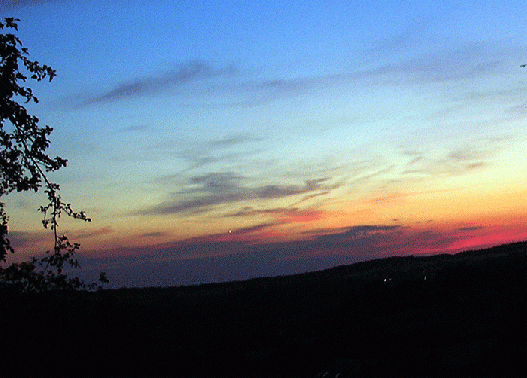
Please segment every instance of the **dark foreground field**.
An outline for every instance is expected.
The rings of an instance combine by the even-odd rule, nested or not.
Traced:
[[[526,259],[527,243],[523,242],[480,251],[430,257],[392,258],[339,267],[320,272],[285,277],[256,279],[240,282],[176,288],[126,289],[89,293],[59,293],[21,297],[2,290],[0,320],[0,376],[60,376],[135,376],[304,376],[308,377],[393,376],[526,376]]]

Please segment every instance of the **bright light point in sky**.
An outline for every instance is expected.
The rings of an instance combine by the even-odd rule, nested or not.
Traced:
[[[63,231],[81,244],[80,258],[86,274],[106,270],[113,286],[174,285],[295,273],[391,255],[442,253],[527,239],[527,130],[527,82],[525,28],[527,17],[524,1],[414,1],[297,1],[156,1],[155,6],[146,1],[29,1],[0,6],[1,17],[19,17],[19,36],[33,58],[58,70],[55,81],[33,86],[40,103],[29,110],[53,128],[51,154],[68,158],[68,167],[51,177],[62,185],[62,196],[93,219],[90,225],[64,220]],[[10,216],[12,238],[22,257],[45,250],[48,239],[38,228],[41,222],[35,209],[44,202],[44,195],[14,194],[5,199]]]

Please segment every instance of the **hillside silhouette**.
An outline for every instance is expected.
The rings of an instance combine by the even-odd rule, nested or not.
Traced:
[[[422,257],[394,257],[337,267],[322,271],[282,277],[252,279],[245,281],[177,287],[106,290],[94,293],[82,292],[57,292],[20,296],[3,287],[0,317],[2,324],[1,376],[271,376],[290,377],[419,376],[526,376],[526,261],[527,241],[477,251]]]

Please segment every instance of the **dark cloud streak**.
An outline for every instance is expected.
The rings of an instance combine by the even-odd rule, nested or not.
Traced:
[[[237,70],[232,66],[221,69],[215,69],[201,61],[191,61],[182,65],[177,69],[161,73],[157,75],[138,79],[118,85],[111,90],[93,97],[82,104],[85,106],[93,104],[113,102],[115,101],[155,94],[167,91],[197,80],[232,74]]]
[[[242,185],[243,177],[237,175],[231,172],[226,173],[213,173],[205,175],[192,177],[190,183],[198,186],[176,194],[176,196],[191,196],[198,193],[196,197],[179,201],[175,200],[165,202],[151,208],[136,212],[142,215],[161,215],[174,214],[186,212],[199,213],[209,211],[216,205],[232,203],[255,199],[265,199],[269,200],[306,194],[323,193],[327,194],[333,189],[337,188],[340,184],[324,184],[329,178],[324,178],[312,180],[306,180],[304,185],[265,185],[257,187],[246,187]]]

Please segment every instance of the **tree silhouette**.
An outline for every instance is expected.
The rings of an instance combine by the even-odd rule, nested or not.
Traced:
[[[67,160],[60,157],[51,157],[45,152],[50,144],[49,136],[54,129],[46,125],[41,128],[38,117],[29,114],[21,103],[38,102],[31,88],[24,86],[28,79],[38,81],[47,79],[51,82],[57,73],[50,67],[29,59],[29,52],[14,33],[0,33],[0,140],[2,148],[0,152],[0,198],[14,192],[37,191],[44,187],[49,203],[38,210],[43,213],[42,223],[45,228],[51,230],[54,236],[54,249],[46,252],[45,256],[20,263],[13,263],[6,267],[0,267],[0,282],[23,291],[45,291],[55,289],[76,289],[88,287],[77,278],[71,278],[63,271],[67,267],[79,268],[79,264],[75,256],[80,244],[70,242],[66,236],[59,234],[58,229],[59,218],[64,214],[87,222],[91,221],[83,211],[79,212],[74,211],[69,203],[64,203],[59,193],[61,186],[50,181],[46,174],[67,166]],[[8,237],[8,217],[5,211],[5,204],[0,201],[0,263],[6,263],[8,253],[15,253]],[[6,18],[0,24],[0,29],[13,29],[18,32],[18,19]],[[101,282],[107,281],[105,275],[101,273]]]

